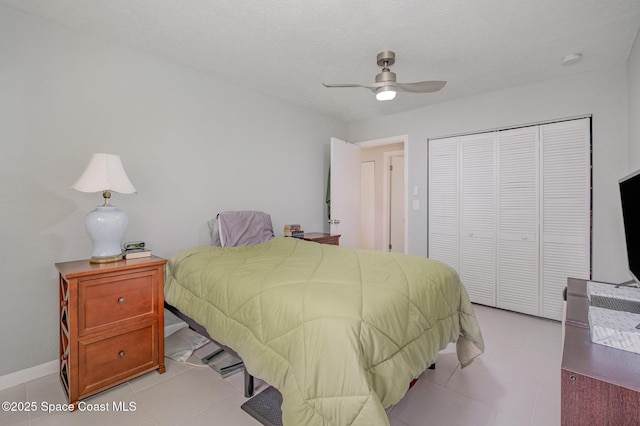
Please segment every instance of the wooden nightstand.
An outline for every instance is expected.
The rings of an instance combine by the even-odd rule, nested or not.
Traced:
[[[146,258],[127,260],[105,264],[92,264],[87,260],[58,263],[54,264],[59,272],[60,316],[60,377],[70,403],[77,404],[79,400],[153,370],[165,373],[164,354],[164,302],[163,291],[165,259],[153,256]]]
[[[339,245],[339,241],[340,235],[333,235],[326,233],[305,233],[303,237],[295,237],[300,238],[305,240],[319,243],[324,244],[335,245]]]

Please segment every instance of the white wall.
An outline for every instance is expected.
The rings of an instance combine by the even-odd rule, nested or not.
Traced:
[[[602,70],[564,77],[431,106],[378,119],[352,123],[349,128],[349,140],[355,142],[386,137],[398,134],[408,134],[408,162],[409,189],[418,186],[421,210],[411,210],[412,195],[408,201],[409,254],[427,256],[427,139],[438,137],[589,114],[593,114],[593,279],[617,282],[628,279],[617,182],[628,170],[627,71],[625,65]]]
[[[640,169],[640,31],[636,36],[627,64],[628,68],[629,106],[629,160],[630,170],[635,170]]]
[[[224,209],[259,209],[271,213],[277,235],[285,223],[302,223],[307,230],[324,230],[324,205],[329,137],[346,137],[346,124],[258,94],[249,92],[194,71],[133,50],[97,40],[0,5],[0,271],[0,339],[4,344],[0,356],[0,376],[57,359],[58,355],[58,283],[54,263],[90,257],[91,245],[84,229],[84,216],[101,202],[101,194],[85,194],[68,189],[80,175],[94,151],[119,154],[138,195],[113,194],[112,202],[130,215],[126,240],[145,240],[156,254],[167,257],[181,248],[210,243],[206,221]]]

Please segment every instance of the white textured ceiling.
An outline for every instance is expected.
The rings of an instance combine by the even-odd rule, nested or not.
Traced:
[[[147,52],[210,74],[215,77],[349,122],[395,113],[449,100],[626,62],[640,25],[640,0],[237,0],[0,0],[0,3],[100,38]],[[362,88],[326,89],[321,83],[372,83],[379,70],[375,55],[384,50],[396,51],[396,63],[392,68],[400,82],[428,80],[448,80],[445,89],[433,94],[399,93],[394,101],[378,102],[370,91]],[[575,52],[583,53],[583,61],[571,67],[560,66],[561,57]]]

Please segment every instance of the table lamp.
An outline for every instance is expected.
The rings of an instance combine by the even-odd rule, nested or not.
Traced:
[[[126,174],[118,155],[99,153],[94,153],[84,172],[71,188],[83,192],[103,192],[104,204],[87,214],[85,223],[87,231],[93,244],[91,263],[106,263],[118,261],[123,259],[121,244],[128,225],[128,219],[125,213],[109,203],[112,191],[125,194],[135,193],[136,191]]]

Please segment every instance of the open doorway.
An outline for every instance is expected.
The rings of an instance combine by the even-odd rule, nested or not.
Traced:
[[[331,170],[328,185],[327,203],[330,207],[329,225],[331,234],[341,235],[340,245],[355,248],[365,248],[403,253],[407,253],[407,210],[406,206],[407,194],[407,135],[356,143],[349,143],[336,138],[331,138]]]
[[[403,139],[385,140],[384,144],[374,141],[358,144],[362,147],[361,156],[361,217],[360,238],[362,248],[402,253],[406,253],[406,202],[405,143]]]

